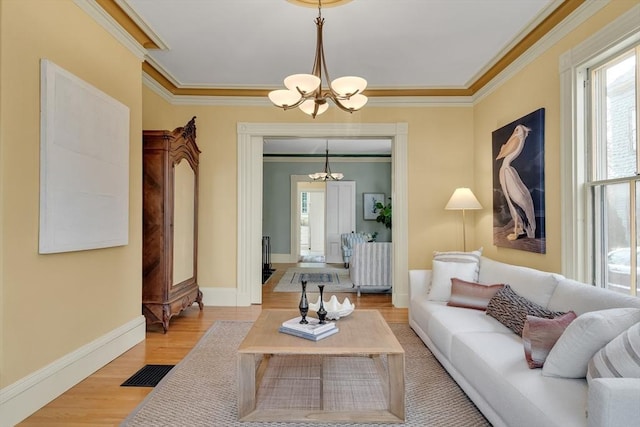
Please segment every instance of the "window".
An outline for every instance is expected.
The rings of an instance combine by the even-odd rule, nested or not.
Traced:
[[[590,268],[592,282],[598,286],[633,295],[638,295],[638,276],[640,272],[638,261],[640,246],[638,219],[640,212],[640,154],[637,149],[638,125],[637,107],[640,97],[640,81],[639,72],[640,44],[620,51],[587,69],[585,115],[588,155],[585,163],[587,219],[590,237],[587,242],[593,255]]]
[[[614,288],[614,282],[623,282],[619,291],[637,295],[637,258],[630,254],[638,251],[638,219],[640,194],[637,179],[633,174],[638,171],[638,104],[638,55],[640,43],[640,4],[637,4],[604,27],[562,54],[559,59],[560,86],[561,224],[561,256],[562,272],[566,277],[600,286]],[[622,75],[628,71],[625,61],[634,61],[635,82],[630,82],[637,98],[629,111],[618,110]],[[625,141],[621,143],[627,150],[622,158],[628,161],[636,154],[636,165],[621,163],[618,143],[622,125],[627,129]],[[636,277],[636,287],[631,286],[631,277]],[[614,277],[621,271],[625,280]],[[588,2],[592,6],[598,6],[600,2]]]
[[[301,195],[301,213],[304,214],[308,214],[308,201],[309,193],[307,192],[302,192]]]

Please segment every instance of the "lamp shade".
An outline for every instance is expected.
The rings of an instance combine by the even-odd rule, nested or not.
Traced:
[[[346,76],[335,79],[331,83],[331,87],[338,95],[343,96],[348,96],[356,93],[356,92],[360,93],[364,91],[367,85],[367,81],[361,77],[353,76]]]
[[[344,107],[355,110],[359,110],[361,108],[367,103],[368,99],[365,95],[357,94],[350,97],[350,99],[341,100],[340,102]]]
[[[271,91],[268,95],[269,99],[276,105],[280,107],[291,106],[297,103],[301,99],[301,95],[297,91],[285,90],[284,89]]]
[[[288,89],[297,93],[299,89],[303,94],[307,94],[312,92],[316,90],[319,86],[322,80],[317,76],[310,74],[295,74],[288,77],[284,79],[284,84]]]
[[[457,188],[454,192],[450,199],[445,207],[446,210],[475,210],[482,209],[481,205],[473,193],[469,188]]]
[[[303,112],[309,115],[312,115],[314,111],[315,105],[316,103],[314,99],[309,99],[305,101],[298,107],[303,111]],[[317,115],[319,115],[325,112],[328,108],[328,103],[323,103],[325,104],[319,104],[318,107]]]

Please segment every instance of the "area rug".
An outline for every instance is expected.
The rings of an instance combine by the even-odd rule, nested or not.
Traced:
[[[267,426],[276,427],[292,427],[296,423],[262,423],[237,421],[236,366],[236,351],[243,338],[252,326],[252,322],[217,321],[191,351],[154,389],[123,422],[121,426],[184,426],[195,427],[204,426],[253,427]],[[404,426],[412,427],[435,426],[491,426],[446,372],[407,324],[389,324],[405,351],[406,393],[406,421]],[[380,426],[385,424],[331,423],[330,426]]]
[[[325,256],[321,255],[301,255],[299,261],[299,262],[316,263],[325,263]]]
[[[307,280],[307,292],[317,293],[319,292],[317,284],[325,284],[324,292],[329,294],[337,292],[356,292],[356,288],[353,287],[353,283],[350,278],[348,269],[328,267],[320,268],[314,268],[292,267],[287,270],[273,290],[275,292],[301,292],[301,280]]]

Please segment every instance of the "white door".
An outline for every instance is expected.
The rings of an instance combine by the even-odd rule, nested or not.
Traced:
[[[356,223],[355,209],[356,197],[356,185],[355,181],[327,181],[326,186],[326,239],[325,255],[327,263],[343,263],[341,248],[340,234],[347,233],[355,231]]]

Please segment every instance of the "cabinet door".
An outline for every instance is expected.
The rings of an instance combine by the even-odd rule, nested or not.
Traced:
[[[195,248],[195,203],[196,179],[194,170],[186,159],[182,159],[179,163],[175,165],[174,174],[174,188],[173,193],[174,197],[173,220],[173,270],[172,285],[174,286],[194,277]]]

